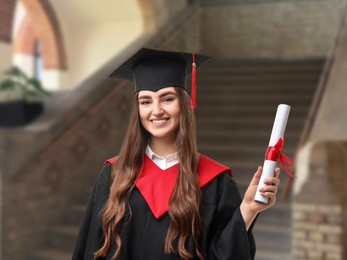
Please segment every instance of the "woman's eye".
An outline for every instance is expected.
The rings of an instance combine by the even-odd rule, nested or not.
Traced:
[[[173,101],[175,99],[172,97],[166,97],[168,98],[164,98],[163,102],[165,103],[169,103]]]
[[[146,105],[150,104],[150,101],[148,100],[142,100],[141,102],[140,100],[140,105]]]

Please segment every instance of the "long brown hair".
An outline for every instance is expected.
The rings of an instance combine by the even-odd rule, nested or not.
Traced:
[[[199,209],[201,198],[201,192],[197,175],[198,155],[196,141],[196,129],[194,112],[190,107],[190,98],[186,91],[179,87],[174,87],[179,100],[180,110],[180,122],[177,131],[176,145],[178,156],[180,160],[178,176],[172,193],[169,200],[169,204],[168,213],[171,220],[169,228],[166,236],[164,253],[178,253],[182,259],[188,259],[192,257],[194,253],[201,259],[203,259],[198,244],[201,231],[201,218],[199,213]],[[113,240],[116,242],[117,250],[111,259],[116,259],[120,252],[122,242],[118,232],[122,221],[125,217],[126,209],[128,206],[129,197],[139,172],[139,168],[142,166],[146,147],[151,136],[142,126],[139,119],[139,115],[138,92],[134,98],[131,116],[127,132],[118,156],[116,161],[113,165],[110,177],[110,194],[101,213],[103,233],[104,233],[104,239],[102,247],[94,254],[94,260],[98,257],[105,257]],[[185,247],[189,241],[193,241],[195,248],[195,252],[191,252]],[[131,218],[131,210],[129,207],[130,216]],[[174,246],[177,241],[177,248]]]

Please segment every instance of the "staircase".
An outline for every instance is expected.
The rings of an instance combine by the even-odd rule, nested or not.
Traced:
[[[198,71],[197,98],[197,126],[199,151],[232,168],[233,174],[239,185],[240,190],[243,194],[258,165],[263,165],[264,156],[269,140],[278,103],[290,104],[291,109],[285,135],[285,146],[282,151],[293,158],[312,98],[320,76],[324,61],[323,59],[310,59],[308,60],[250,60],[246,61],[212,60]],[[254,228],[254,233],[257,247],[256,260],[291,260],[291,202],[278,201],[274,206],[260,215]],[[283,169],[280,175],[283,184],[287,176]]]
[[[73,250],[76,240],[79,229],[80,224],[84,214],[87,201],[76,203],[76,205],[68,209],[66,216],[62,221],[61,225],[56,226],[51,228],[48,233],[46,243],[43,247],[33,252],[28,255],[27,260],[71,260]],[[86,199],[88,196],[87,191],[86,193]]]
[[[262,164],[265,150],[268,143],[277,106],[280,103],[286,103],[292,106],[286,133],[286,143],[283,152],[289,155],[293,156],[323,64],[323,59],[314,59],[305,61],[209,61],[208,65],[198,70],[198,82],[197,115],[199,151],[225,164],[230,166],[243,194],[257,166]],[[290,256],[291,240],[291,207],[290,202],[278,202],[274,207],[261,214],[254,229],[257,246],[256,260],[292,260]],[[74,206],[68,209],[66,214],[60,225],[50,229],[47,235],[47,241],[45,245],[28,256],[27,260],[70,260],[79,225],[84,213],[86,201],[80,201]],[[282,170],[281,179],[288,178]],[[85,191],[87,199],[89,191]]]

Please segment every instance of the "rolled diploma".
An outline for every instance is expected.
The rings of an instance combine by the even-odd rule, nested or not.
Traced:
[[[281,137],[283,139],[286,126],[290,110],[290,106],[289,106],[285,104],[280,104],[277,109],[277,110],[270,138],[269,145],[267,146],[274,146],[278,141]],[[267,204],[268,202],[268,198],[261,195],[259,191],[259,188],[265,185],[264,182],[265,179],[274,176],[274,171],[277,165],[277,161],[265,160],[264,159],[263,170],[257,189],[255,197],[255,201],[256,201]]]

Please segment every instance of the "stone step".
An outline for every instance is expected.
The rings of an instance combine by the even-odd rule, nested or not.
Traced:
[[[263,249],[257,250],[255,257],[255,260],[294,260],[291,255],[290,252],[291,251],[286,250],[280,251],[282,250],[278,250],[275,248],[273,248],[269,250],[261,250]]]
[[[307,83],[308,82],[298,82],[294,84],[286,81],[280,82],[241,82],[231,85],[226,83],[220,82],[216,88],[216,85],[212,85],[208,82],[199,79],[198,77],[197,82],[197,87],[199,91],[197,94],[201,92],[214,90],[215,91],[228,91],[237,90],[254,91],[259,90],[270,91],[275,90],[292,91],[296,92],[302,90],[309,89],[314,92],[318,80]]]
[[[227,95],[225,96],[248,94],[248,96],[255,95],[255,96],[267,94],[271,93],[272,94],[277,94],[280,92],[281,96],[288,95],[301,95],[305,96],[310,95],[311,97],[314,92],[314,88],[308,85],[304,87],[298,88],[292,88],[288,87],[288,88],[279,87],[277,83],[275,86],[268,85],[261,87],[255,84],[250,86],[236,85],[227,85],[222,88],[221,87],[217,89],[205,86],[198,85],[198,89],[197,98],[204,97],[210,95]]]
[[[266,106],[273,111],[271,118],[274,118],[278,105],[282,104],[286,104],[290,106],[292,111],[294,111],[296,107],[301,107],[306,104],[307,106],[307,112],[309,108],[312,100],[298,100],[294,99],[290,100],[284,98],[282,99],[270,99],[265,101],[257,99],[253,100],[240,100],[236,99],[232,101],[214,100],[207,100],[202,102],[198,100],[197,103],[199,108],[207,110],[210,109],[216,109],[221,110],[225,109],[226,111],[238,108],[241,106],[246,107],[251,107],[255,106],[264,107]],[[204,118],[205,116],[199,114],[199,117]]]
[[[228,95],[226,94],[222,95],[218,94],[200,95],[197,97],[197,101],[200,102],[204,102],[207,100],[216,101],[220,102],[221,101],[226,101],[230,102],[231,101],[240,100],[248,102],[258,101],[259,100],[265,102],[269,100],[280,100],[284,99],[290,101],[288,100],[299,101],[306,101],[312,99],[311,95],[304,95],[300,93],[298,93],[284,94],[278,91],[269,92],[256,95],[251,95],[245,91],[244,93],[234,94]]]
[[[260,132],[267,131],[270,136],[273,125],[274,119],[274,115],[273,118],[261,118],[250,120],[247,118],[235,118],[228,120],[224,119],[223,121],[201,118],[197,122],[197,129],[204,129],[204,131],[221,131],[219,130],[228,131],[239,131],[243,130],[247,132],[251,130],[262,131]],[[286,133],[297,133],[297,129],[303,127],[304,121],[293,118],[289,115],[289,119],[288,120],[286,129]]]
[[[253,166],[244,167],[244,170],[238,170],[238,167],[235,167],[232,163],[230,169],[231,167],[232,175],[233,177],[241,188],[248,186],[249,183],[253,177],[258,167],[259,166],[263,166],[264,159],[262,161],[257,164],[255,162]],[[292,177],[289,177],[285,171],[280,163],[277,163],[277,167],[280,168],[280,174],[279,178],[280,178],[282,182],[280,183],[279,188],[282,188],[283,184],[284,184],[286,179]],[[222,164],[227,166],[229,165],[227,164]]]
[[[249,131],[240,130],[234,131],[228,131],[224,129],[217,129],[212,133],[208,131],[205,130],[207,129],[203,129],[197,133],[198,138],[199,137],[204,137],[213,138],[211,137],[220,138],[232,138],[235,136],[239,138],[243,138],[243,139],[247,140],[250,138],[264,138],[269,137],[269,133],[265,131],[264,132],[260,131],[255,132]],[[300,136],[298,132],[294,132],[286,134],[286,139],[292,139],[297,138]]]
[[[242,124],[246,125],[251,124],[266,124],[273,123],[274,116],[273,114],[273,117],[259,118],[260,117],[250,118],[252,119],[241,117],[230,118],[226,118],[219,116],[212,117],[205,119],[207,118],[203,117],[198,118],[197,122],[200,123],[216,123],[220,122],[221,124],[229,121],[229,123],[234,123],[235,125]],[[291,120],[291,123],[295,124],[302,123],[303,119],[304,118],[298,118],[296,117]],[[275,114],[276,111],[274,111],[274,115]]]
[[[311,98],[298,96],[288,97],[290,96],[276,97],[266,96],[262,97],[246,98],[234,96],[224,96],[226,97],[215,98],[211,98],[201,97],[196,100],[200,107],[219,107],[238,106],[243,105],[244,107],[253,106],[264,106],[273,107],[275,112],[278,104],[287,104],[294,107],[297,106],[301,106],[305,104],[309,106],[311,102]]]
[[[210,61],[199,68],[198,73],[202,74],[209,73],[213,74],[218,73],[222,74],[227,75],[232,72],[236,72],[242,74],[285,74],[283,73],[289,74],[300,73],[298,74],[306,73],[310,74],[315,72],[316,76],[320,74],[323,68],[319,63],[312,64],[288,63],[271,64],[267,63],[247,63],[239,64],[231,62],[223,64],[224,63],[217,60],[213,61]]]
[[[260,106],[258,111],[252,109],[248,106],[244,106],[245,110],[242,110],[242,105],[237,105],[231,104],[227,106],[221,106],[217,105],[213,106],[209,106],[203,105],[197,108],[196,115],[197,122],[206,119],[213,118],[217,116],[221,119],[229,119],[227,120],[238,118],[244,119],[253,116],[259,118],[274,119],[276,113],[277,107],[279,103],[276,105],[263,110]],[[308,108],[301,109],[301,107],[290,104],[291,107],[289,116],[294,118],[298,118],[305,119],[309,111]]]
[[[280,225],[283,223],[287,224],[285,225],[289,225],[291,224],[291,220],[292,214],[290,202],[281,202],[279,199],[272,207],[261,213],[260,214],[257,221],[259,224],[263,224],[271,226],[272,225]]]
[[[82,204],[78,204],[71,207],[68,213],[65,218],[65,222],[70,225],[78,226],[79,227],[83,218],[86,208],[86,203],[80,203]]]
[[[244,179],[248,183],[257,169],[257,167],[263,164],[264,158],[262,158],[261,161],[257,161],[253,159],[252,159],[248,161],[246,160],[242,162],[241,161],[219,160],[220,163],[227,166],[231,167],[232,172],[234,177],[237,181],[244,181]]]
[[[214,89],[210,87],[209,88],[205,87],[203,90],[201,85],[198,86],[197,100],[201,99],[204,100],[211,96],[214,98],[219,97],[240,97],[244,96],[245,98],[250,97],[252,100],[257,98],[262,99],[259,97],[266,96],[273,98],[271,99],[278,98],[282,99],[287,96],[302,97],[308,97],[312,98],[315,92],[315,90],[309,86],[304,88],[299,89],[292,89],[288,88],[286,89],[279,87],[277,83],[276,86],[270,86],[262,88],[257,86],[251,87],[244,87],[241,85],[231,85],[229,84],[223,88]]]
[[[199,75],[199,80],[204,82],[204,84],[211,84],[211,86],[218,84],[229,84],[231,85],[245,83],[249,84],[251,83],[256,84],[260,83],[265,84],[278,84],[282,82],[293,84],[299,83],[304,84],[302,83],[309,84],[314,84],[318,83],[318,79],[316,75],[291,76],[274,76],[270,77],[262,76],[264,77],[256,76],[252,77],[252,76],[247,77],[239,76],[202,76]]]
[[[216,131],[212,133],[206,130],[207,129],[203,129],[197,134],[198,138],[206,137],[209,138],[214,138],[212,137],[219,138],[235,138],[233,137],[244,138],[242,139],[247,140],[250,138],[258,138],[262,139],[265,138],[270,137],[270,134],[266,131],[258,131],[254,133],[250,131],[245,131],[241,129],[242,130],[229,131],[226,129],[216,129]],[[285,136],[286,140],[289,139],[293,139],[297,138],[301,135],[300,134],[296,132],[290,132],[285,134],[287,135]],[[212,142],[214,141],[213,139]]]
[[[59,249],[53,248],[43,248],[29,254],[26,259],[29,260],[71,260],[72,255],[72,251],[67,251]]]
[[[236,59],[238,60],[230,59],[224,59],[221,58],[217,59],[212,59],[207,62],[208,66],[202,66],[200,70],[219,69],[227,68],[242,69],[255,69],[260,70],[270,68],[277,70],[281,69],[286,70],[303,68],[314,69],[320,70],[325,63],[325,59],[320,58],[300,59]]]
[[[259,163],[264,161],[264,155],[266,151],[267,146],[263,147],[256,147],[249,145],[241,145],[227,146],[221,145],[199,144],[198,148],[200,152],[212,158],[218,158],[217,161],[227,161],[236,162],[234,161],[245,163],[251,160]],[[281,150],[285,154],[292,154],[294,150],[289,150],[285,147]]]
[[[266,134],[270,137],[271,132],[273,125],[274,124],[243,124],[241,123],[236,125],[230,122],[220,123],[215,123],[211,122],[212,125],[208,125],[207,121],[203,124],[204,123],[198,123],[198,129],[202,129],[203,128],[207,130],[205,131],[212,131],[216,130],[217,131],[221,130],[226,131],[240,131],[245,130],[243,131],[247,132],[253,128],[258,130],[260,132]],[[304,124],[299,124],[291,123],[287,125],[286,132],[284,138],[284,139],[287,144],[287,141],[286,134],[291,135],[289,134],[294,133],[298,134],[295,131],[295,127],[302,127],[303,125]],[[291,145],[296,145],[292,140]],[[244,139],[246,140],[240,142],[248,141],[247,140],[247,139]],[[265,140],[267,139],[262,139]]]
[[[79,229],[79,226],[75,226],[61,225],[63,226],[59,226],[53,227],[48,238],[48,245],[54,248],[58,248],[68,250],[69,250],[71,253],[73,249],[75,244]]]
[[[262,106],[255,107],[251,106],[237,105],[231,104],[227,106],[204,106],[203,103],[201,108],[199,101],[196,110],[196,117],[198,121],[201,118],[208,118],[217,116],[222,117],[232,118],[237,117],[244,118],[250,116],[254,116],[268,118],[274,118],[276,112],[277,106],[268,106],[265,104]],[[291,106],[290,117],[306,117],[308,110],[307,104],[300,104],[302,105]]]
[[[217,130],[219,133],[213,133],[205,131],[198,134],[198,143],[224,144],[229,146],[236,145],[246,144],[250,144],[263,147],[266,147],[268,144],[270,136],[270,133],[267,131],[260,132],[255,135],[248,132],[241,133],[239,132]],[[299,137],[297,133],[293,134],[289,134],[285,136],[285,143],[286,147],[290,147],[294,146],[293,149],[296,147],[298,138]]]
[[[283,224],[274,224],[268,225],[256,223],[254,227],[253,232],[256,241],[257,247],[261,248],[264,250],[270,250],[275,248],[277,250],[281,250],[285,251],[290,252],[291,248],[291,227],[287,225]]]
[[[234,64],[230,64],[226,66],[222,64],[216,64],[209,64],[201,68],[199,71],[200,74],[226,75],[235,74],[247,75],[270,74],[313,74],[317,76],[322,70],[321,64],[315,64],[315,66],[306,65],[298,66],[291,64],[291,66],[266,65],[262,66],[256,65],[258,66],[253,66],[249,63],[248,66],[235,66]]]
[[[292,80],[290,81],[296,80],[298,81],[317,80],[317,72],[313,71],[314,72],[292,73],[288,73],[285,71],[281,73],[274,72],[264,73],[260,71],[257,73],[239,73],[232,71],[225,73],[211,73],[199,72],[199,80],[205,81],[206,80],[222,80],[243,81],[241,80],[248,81],[255,81],[253,80],[262,81],[272,81],[270,80],[279,81],[277,80],[283,81]]]
[[[302,61],[281,61],[259,60],[236,60],[238,61],[232,60],[215,59],[207,61],[202,67],[200,67],[199,71],[220,70],[226,69],[227,70],[250,71],[264,71],[268,73],[272,73],[275,71],[293,71],[291,70],[298,71],[311,71],[313,70],[318,71],[322,71],[322,65],[324,65],[324,60],[323,62],[319,61],[312,61],[308,62]]]

